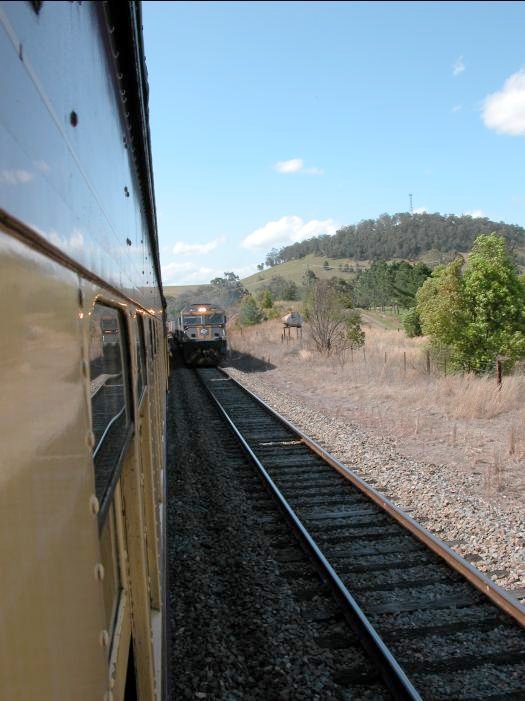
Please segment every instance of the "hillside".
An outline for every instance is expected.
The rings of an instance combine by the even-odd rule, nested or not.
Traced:
[[[370,260],[416,259],[430,251],[445,253],[470,250],[476,237],[480,235],[495,232],[506,239],[510,248],[525,247],[525,230],[520,226],[491,221],[487,218],[476,218],[466,215],[460,216],[423,213],[419,214],[400,213],[393,215],[384,214],[376,219],[364,220],[355,225],[342,227],[333,236],[323,235],[282,247],[280,250],[273,249],[267,256],[267,262],[282,263],[303,258],[309,254],[337,259],[348,257],[363,261]]]
[[[356,261],[350,258],[332,259],[308,254],[303,258],[286,262],[269,267],[242,280],[242,284],[252,294],[265,287],[274,276],[280,276],[300,287],[303,283],[303,277],[307,270],[311,270],[320,279],[328,279],[335,276],[350,280],[355,277],[355,272],[358,268],[363,269],[369,266],[368,261]],[[345,265],[349,268],[351,272],[344,272]],[[323,266],[326,260],[328,267]]]
[[[163,286],[164,293],[166,297],[171,297],[175,298],[181,295],[189,294],[201,289],[204,285],[183,285],[177,286],[175,285]]]

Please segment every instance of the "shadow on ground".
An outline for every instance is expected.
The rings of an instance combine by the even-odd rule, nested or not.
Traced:
[[[229,366],[247,373],[254,372],[263,372],[272,370],[277,367],[263,358],[261,359],[250,354],[232,351],[222,364],[227,367]]]

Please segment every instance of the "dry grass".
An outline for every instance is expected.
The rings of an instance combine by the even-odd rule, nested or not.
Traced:
[[[427,462],[446,463],[478,475],[481,489],[488,493],[502,493],[515,496],[525,493],[525,437],[522,428],[525,418],[525,377],[517,375],[504,377],[502,387],[498,389],[495,378],[470,375],[443,375],[441,369],[434,368],[428,373],[424,339],[409,339],[400,331],[366,327],[366,344],[364,349],[347,353],[344,358],[320,356],[309,342],[306,328],[301,339],[292,328],[290,339],[282,343],[282,324],[275,320],[230,335],[231,345],[237,352],[265,360],[273,369],[265,374],[265,379],[296,394],[301,400],[314,405],[329,414],[355,423],[370,431],[379,432],[395,440],[400,451]]]

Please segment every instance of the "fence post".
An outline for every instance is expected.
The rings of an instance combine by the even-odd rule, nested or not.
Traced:
[[[431,368],[430,357],[430,351],[427,350],[426,353],[426,366],[427,374],[430,375]]]
[[[407,368],[406,361],[406,351],[404,351],[403,354],[403,359],[404,371],[406,374],[406,366]]]
[[[386,366],[387,362],[387,353],[385,350],[384,357],[384,363]]]

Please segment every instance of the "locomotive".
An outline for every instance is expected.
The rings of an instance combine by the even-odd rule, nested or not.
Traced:
[[[175,347],[179,349],[186,363],[193,366],[217,366],[226,353],[227,349],[226,326],[226,318],[225,311],[220,307],[207,303],[199,303],[182,310],[174,323],[173,340]]]

